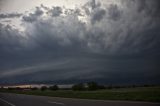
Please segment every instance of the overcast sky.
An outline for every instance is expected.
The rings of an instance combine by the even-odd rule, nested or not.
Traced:
[[[40,83],[48,82],[59,83],[71,83],[93,81],[109,84],[160,84],[160,13],[160,0],[78,0],[23,0],[0,0],[0,84],[27,83],[39,82]]]

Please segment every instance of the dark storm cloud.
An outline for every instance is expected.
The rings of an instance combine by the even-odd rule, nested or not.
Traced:
[[[104,9],[98,9],[93,15],[91,22],[93,23],[97,21],[100,21],[102,19],[106,12]]]
[[[52,13],[51,14],[53,17],[60,16],[60,15],[62,12],[62,8],[57,6],[58,7],[52,7],[51,11],[50,9],[48,13]]]
[[[25,16],[27,15],[23,16],[23,20],[27,22],[35,22],[33,21],[37,20],[37,18],[41,16],[42,14],[43,16],[43,12],[40,7],[36,7],[36,11],[35,9],[34,13],[29,13],[29,15]]]
[[[14,29],[10,26],[6,26],[0,23],[0,49],[1,55],[0,66],[0,78],[9,82],[10,81],[18,76],[18,79],[14,81],[20,81],[25,82],[25,80],[32,81],[46,81],[75,80],[93,80],[119,83],[117,82],[131,83],[140,81],[155,82],[160,74],[159,70],[160,56],[159,54],[160,50],[160,17],[158,14],[160,10],[159,0],[129,0],[122,0],[120,4],[111,4],[105,7],[102,3],[92,0],[81,7],[74,9],[68,9],[60,7],[54,7],[50,8],[43,5],[36,7],[35,11],[23,16],[22,21],[25,30],[21,33],[18,29]],[[79,18],[85,18],[84,20]]]
[[[96,2],[96,0],[92,0],[88,2],[84,5],[87,6],[88,6],[92,8],[93,9],[94,9],[98,7],[100,7],[101,3],[100,5],[100,2]]]
[[[120,18],[122,14],[123,13],[119,10],[118,6],[113,4],[114,5],[110,5],[110,7],[108,9],[109,18],[112,20],[116,20],[115,21],[119,19],[120,19]]]
[[[18,18],[22,16],[22,14],[18,13],[5,13],[7,14],[2,13],[1,15],[0,13],[0,19],[11,18]]]
[[[15,29],[14,29],[10,26],[9,25],[5,26],[1,24],[0,25],[0,44],[1,50],[0,48],[1,53],[6,52],[4,51],[9,51],[11,52],[15,50],[17,50],[21,48],[23,48],[23,45],[22,44],[26,45],[25,44],[25,38],[21,36],[21,33]]]

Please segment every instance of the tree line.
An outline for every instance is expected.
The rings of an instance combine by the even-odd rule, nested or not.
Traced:
[[[132,88],[139,87],[143,87],[156,86],[154,85],[138,85],[140,86],[136,85],[121,86],[117,86],[109,85],[107,86],[101,85],[95,82],[89,82],[87,83],[79,83],[75,84],[70,88],[59,88],[58,85],[54,85],[47,87],[48,86],[43,86],[39,88],[35,87],[26,88],[14,87],[16,88],[12,87],[8,87],[8,90],[42,90],[40,91],[50,90],[54,91],[59,90],[66,90],[81,91],[91,91],[103,89],[107,89],[120,88]],[[7,88],[0,87],[0,90],[6,89]]]
[[[51,87],[43,86],[39,89],[42,91],[49,90],[53,90],[53,91],[61,89],[63,90],[67,90],[82,91],[87,90],[91,91],[101,89],[105,89],[105,86],[101,85],[97,84],[99,83],[93,82],[90,82],[86,83],[81,83],[75,84],[70,88],[66,89],[68,88],[60,88],[56,85],[50,86]],[[33,90],[37,90],[39,88],[30,88]]]

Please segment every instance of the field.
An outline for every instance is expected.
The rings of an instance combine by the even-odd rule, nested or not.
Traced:
[[[160,102],[160,87],[138,87],[134,88],[127,88],[109,89],[93,91],[80,91],[64,90],[52,91],[48,90],[44,91],[38,90],[30,90],[26,91],[12,90],[4,90],[0,92],[6,92],[22,94],[35,95],[47,96],[56,97],[74,98],[88,99],[105,100],[121,100],[138,101],[145,101],[156,102]]]

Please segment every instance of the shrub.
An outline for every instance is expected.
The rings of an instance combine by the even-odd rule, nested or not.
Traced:
[[[38,88],[37,87],[33,87],[33,88],[30,89],[32,90],[38,90]]]
[[[99,85],[98,88],[99,89],[105,89],[107,88],[103,85]]]
[[[87,82],[88,88],[88,90],[97,90],[98,88],[98,84],[95,82],[89,82],[88,84]]]
[[[59,89],[57,85],[52,85],[54,86],[50,86],[49,89],[52,90],[58,90]]]
[[[76,84],[72,86],[72,90],[80,90],[78,91],[82,90],[85,90],[85,88],[84,84],[80,83],[78,84]]]
[[[47,87],[46,86],[42,86],[41,89],[41,91],[43,91],[47,90]]]

